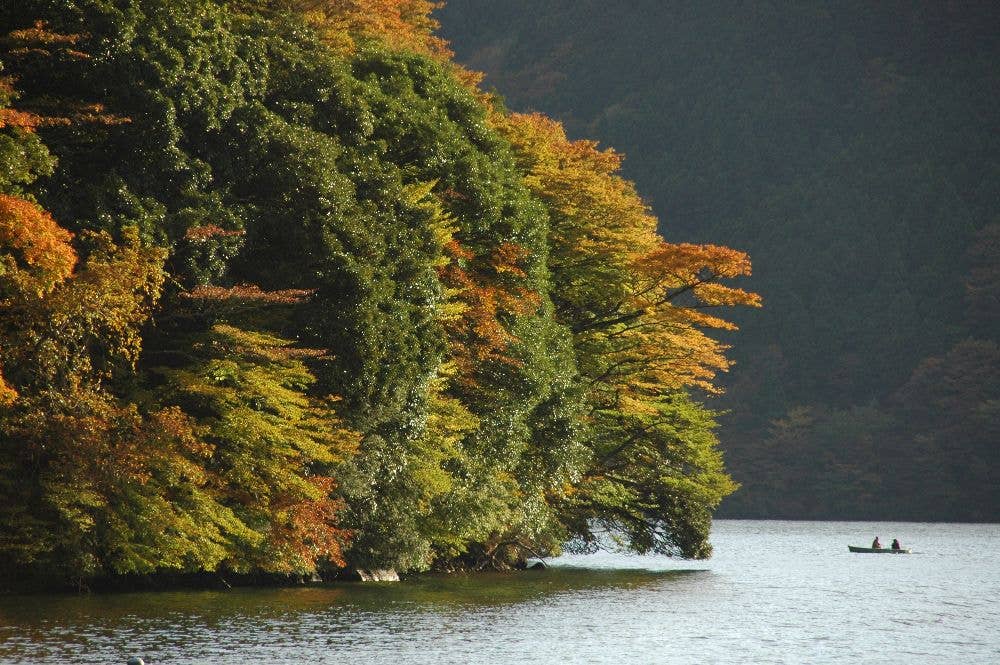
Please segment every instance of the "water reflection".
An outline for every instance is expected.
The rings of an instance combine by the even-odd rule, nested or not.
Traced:
[[[125,654],[140,653],[150,662],[177,662],[233,656],[234,652],[255,653],[257,658],[280,661],[305,647],[342,650],[396,639],[399,635],[449,635],[460,640],[463,632],[469,637],[482,626],[502,621],[511,606],[557,604],[561,596],[571,596],[579,603],[608,591],[620,592],[655,587],[698,572],[684,571],[551,569],[545,571],[424,577],[399,584],[346,584],[290,589],[236,589],[232,590],[9,597],[0,599],[0,659],[4,662],[123,662]]]
[[[5,627],[51,621],[57,616],[60,623],[91,623],[96,620],[110,622],[176,618],[196,614],[204,618],[221,619],[234,616],[253,616],[261,618],[281,618],[288,614],[325,612],[333,608],[349,608],[356,611],[424,609],[434,611],[449,608],[467,609],[526,602],[561,593],[576,593],[606,588],[632,589],[661,583],[672,578],[706,572],[697,570],[605,570],[559,567],[547,570],[467,575],[429,575],[400,583],[340,583],[323,586],[277,589],[239,588],[226,591],[195,591],[17,596],[0,597],[0,620]]]
[[[0,598],[0,663],[123,663],[129,654],[141,655],[148,663],[247,665],[253,663],[440,664],[463,663],[629,663],[866,662],[910,654],[921,662],[1000,662],[1000,606],[1000,525],[887,524],[778,522],[719,522],[713,533],[716,556],[706,562],[608,555],[563,558],[561,568],[510,574],[419,578],[400,584],[345,584],[311,588]],[[845,545],[871,532],[900,534],[922,554],[903,557],[851,555]]]

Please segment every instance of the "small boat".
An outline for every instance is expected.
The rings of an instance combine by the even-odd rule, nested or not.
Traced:
[[[910,549],[875,548],[862,547],[849,545],[849,551],[855,553],[881,553],[904,554],[912,553]]]

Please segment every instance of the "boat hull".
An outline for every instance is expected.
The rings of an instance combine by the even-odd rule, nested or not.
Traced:
[[[848,546],[850,552],[857,553],[875,553],[906,554],[912,553],[910,549],[874,548],[870,548],[854,546]]]

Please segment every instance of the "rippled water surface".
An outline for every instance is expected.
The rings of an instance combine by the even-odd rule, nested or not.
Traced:
[[[1000,663],[1000,525],[720,521],[712,532],[716,556],[704,562],[610,555],[561,558],[548,571],[422,579],[396,584],[351,584],[314,588],[0,598],[0,663],[124,663],[128,655],[141,655],[149,665],[161,663],[394,663],[711,663],[822,662]],[[913,555],[848,554],[847,544],[867,545],[877,533],[886,544],[898,536]]]

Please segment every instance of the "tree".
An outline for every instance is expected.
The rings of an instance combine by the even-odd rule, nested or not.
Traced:
[[[15,322],[14,311],[22,309],[34,299],[45,295],[70,275],[78,258],[69,243],[71,235],[56,224],[50,215],[33,203],[10,195],[0,194],[0,311],[7,313],[9,318],[2,324],[9,336],[17,331],[9,327]],[[0,347],[0,406],[9,405],[17,396],[17,391],[6,382],[2,372],[5,356],[11,355],[13,349]]]
[[[590,522],[622,517],[633,547],[703,555],[707,513],[729,487],[711,436],[711,416],[682,395],[728,366],[723,347],[702,331],[730,326],[704,308],[755,303],[755,297],[718,282],[750,271],[746,255],[716,247],[664,244],[635,188],[617,175],[620,157],[591,143],[568,141],[559,126],[539,118],[509,117],[469,87],[433,36],[430,2],[219,2],[215,0],[124,0],[117,3],[29,0],[16,11],[0,8],[1,54],[24,93],[0,130],[25,145],[42,138],[59,157],[59,169],[47,172],[42,149],[18,162],[19,145],[8,151],[7,226],[11,313],[2,323],[3,429],[15,441],[2,456],[11,472],[2,494],[28,497],[10,517],[19,565],[57,564],[89,575],[209,570],[305,574],[330,566],[414,569],[513,565],[530,554],[555,552],[569,535],[587,536]],[[624,504],[606,500],[629,484]]]
[[[719,282],[751,273],[746,254],[719,246],[665,243],[656,233],[657,223],[630,183],[617,174],[622,159],[615,152],[599,150],[594,142],[568,140],[561,125],[542,116],[496,113],[492,119],[514,146],[529,187],[546,205],[550,214],[549,259],[557,317],[572,331],[577,363],[586,385],[591,431],[589,445],[592,455],[581,489],[567,504],[575,529],[585,543],[600,542],[589,526],[595,522],[624,531],[628,546],[639,551],[653,550],[706,557],[711,510],[736,487],[723,471],[709,415],[685,399],[682,390],[695,387],[714,392],[713,377],[730,366],[721,343],[707,336],[701,329],[735,330],[735,325],[707,313],[707,309],[734,305],[760,306],[760,297]],[[670,467],[685,469],[675,476]]]
[[[76,256],[69,244],[70,236],[33,204],[15,203],[12,208],[32,224],[15,227],[40,232],[21,237],[5,232],[0,239],[23,255],[26,266],[16,266],[7,253],[5,280],[0,350],[7,380],[18,395],[0,410],[3,513],[6,537],[1,548],[3,558],[20,566],[47,566],[75,578],[102,573],[148,572],[163,568],[212,567],[218,552],[216,529],[226,516],[215,514],[199,493],[204,478],[196,462],[204,452],[182,413],[161,410],[143,414],[134,406],[119,403],[110,388],[129,380],[141,349],[140,331],[160,293],[164,252],[141,246],[133,229],[123,245],[115,245],[106,234],[86,237],[88,257],[80,270],[74,270]],[[9,214],[12,201],[3,201]]]
[[[169,327],[160,331],[159,346],[151,350],[150,364],[157,358],[169,359],[169,365],[151,365],[155,389],[151,396],[164,406],[191,414],[195,434],[210,453],[205,460],[208,495],[233,518],[220,564],[236,572],[314,573],[318,566],[344,566],[343,554],[350,534],[338,524],[345,504],[336,495],[336,482],[332,474],[357,448],[357,434],[345,428],[336,414],[334,398],[314,393],[316,380],[306,363],[324,361],[322,350],[303,348],[275,335],[295,308],[311,296],[309,291],[291,290],[268,292],[249,286],[227,288],[204,286],[184,294],[171,311]]]
[[[396,49],[407,49],[446,60],[452,55],[444,40],[433,33],[440,25],[430,14],[444,3],[427,0],[265,0],[249,3],[302,14],[308,22],[318,27],[327,42],[337,49],[352,50],[356,47],[356,41],[377,39]]]

